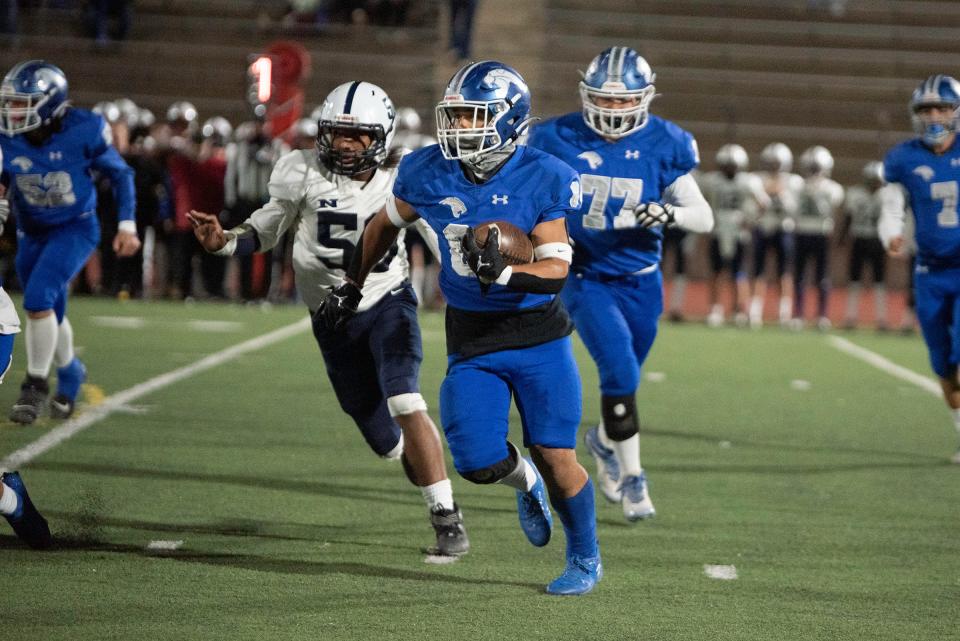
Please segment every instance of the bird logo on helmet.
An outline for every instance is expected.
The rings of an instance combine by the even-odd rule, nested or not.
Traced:
[[[646,60],[633,49],[625,47],[611,47],[602,52],[592,60],[579,85],[584,121],[589,128],[601,136],[614,139],[625,137],[644,127],[648,121],[649,106],[655,95],[655,75]],[[626,104],[615,106],[600,106],[597,100],[621,101]]]
[[[68,83],[65,75],[59,67],[42,60],[30,60],[16,64],[6,75],[0,85],[0,132],[10,136],[34,130],[49,124],[64,115],[69,106],[68,97]]]
[[[489,60],[465,65],[455,73],[447,85],[443,99],[436,107],[437,135],[442,153],[448,159],[469,160],[500,149],[516,141],[533,119],[530,115],[530,94],[526,82],[517,71],[500,62]],[[462,126],[466,122],[471,126]]]
[[[396,112],[392,102],[382,88],[369,82],[354,81],[341,84],[329,94],[319,109],[317,121],[318,128],[317,143],[318,157],[321,164],[335,174],[349,176],[357,175],[379,167],[387,158],[395,130]],[[371,143],[361,151],[346,151],[335,147],[334,141],[340,131],[358,132],[370,137]]]
[[[938,146],[956,132],[960,123],[960,82],[950,76],[939,74],[928,78],[914,90],[909,104],[912,125],[915,132],[922,138],[923,142],[930,146]],[[919,113],[924,107],[946,107],[951,109],[952,113],[946,120],[938,119],[930,119]]]

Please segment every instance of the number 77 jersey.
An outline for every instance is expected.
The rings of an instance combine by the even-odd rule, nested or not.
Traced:
[[[958,196],[960,192],[960,142],[955,141],[950,149],[940,155],[935,154],[917,138],[898,145],[889,151],[884,161],[885,180],[889,183],[899,183],[906,191],[908,204],[913,212],[916,223],[915,229],[919,265],[929,267],[960,268],[960,218],[958,214]]]
[[[633,273],[658,263],[661,256],[662,228],[645,229],[637,226],[634,210],[640,203],[661,201],[664,190],[678,178],[694,169],[699,161],[696,143],[692,135],[670,122],[650,114],[647,125],[634,133],[609,143],[584,125],[581,113],[577,112],[547,121],[533,128],[528,144],[558,157],[580,173],[583,201],[581,208],[568,216],[568,228],[575,243],[573,270],[615,276]]]
[[[251,229],[255,231],[263,251],[273,248],[287,229],[294,228],[293,262],[297,289],[310,310],[315,311],[331,289],[340,284],[368,220],[383,206],[396,178],[396,167],[380,167],[367,183],[332,173],[320,165],[313,150],[295,150],[283,156],[274,167],[269,184],[270,201],[251,215],[236,231],[243,233]],[[365,282],[359,310],[365,311],[390,291],[402,285],[409,273],[402,233],[385,258],[373,270]]]

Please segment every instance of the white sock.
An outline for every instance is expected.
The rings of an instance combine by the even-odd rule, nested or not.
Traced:
[[[861,289],[861,285],[858,283],[850,283],[848,287],[847,307],[846,314],[846,320],[853,321],[858,318],[859,305]]]
[[[68,319],[65,316],[59,327],[54,355],[54,364],[59,368],[65,367],[71,363],[75,356],[73,340],[73,334],[72,327]]]
[[[511,472],[498,482],[523,492],[528,492],[532,489],[536,482],[536,474],[533,467],[523,458],[518,454],[518,464]]]
[[[793,302],[791,298],[786,296],[781,296],[779,304],[779,320],[783,322],[791,320],[792,314]]]
[[[420,488],[424,499],[429,509],[432,511],[439,509],[449,511],[454,509],[454,503],[452,495],[452,487],[450,479],[444,479],[433,484],[426,486]]]
[[[960,437],[960,409],[951,409],[953,419],[955,428]]]
[[[624,441],[614,441],[608,437],[602,425],[598,431],[601,442],[605,447],[613,450],[620,466],[621,472],[621,478],[625,476],[640,475],[642,468],[640,461],[639,440],[639,434],[635,434]]]
[[[6,515],[13,514],[19,506],[18,498],[13,490],[4,484],[0,483],[2,487],[2,496],[0,496],[0,514],[4,514]]]
[[[674,276],[671,294],[670,309],[673,312],[680,312],[683,308],[683,303],[685,296],[685,292],[687,280],[683,275]]]
[[[875,295],[876,323],[879,324],[885,325],[887,320],[887,307],[886,288],[882,285],[878,285],[874,287]]]
[[[48,377],[57,343],[58,326],[55,314],[51,314],[39,319],[28,318],[26,324],[26,333],[27,371],[28,375],[44,379]]]
[[[763,300],[758,296],[753,296],[750,303],[749,314],[750,318],[760,319],[763,315]]]

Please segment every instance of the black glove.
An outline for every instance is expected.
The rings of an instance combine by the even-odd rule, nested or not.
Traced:
[[[470,268],[478,277],[482,285],[488,286],[497,279],[506,267],[507,263],[499,251],[499,230],[495,227],[489,227],[487,242],[484,248],[480,249],[477,245],[474,233],[472,228],[467,230],[466,234],[462,237],[461,246],[463,256]]]
[[[654,202],[640,204],[634,211],[636,216],[637,224],[643,228],[647,228],[672,225],[675,221],[673,206],[669,204],[661,204]]]
[[[361,289],[351,282],[345,282],[333,289],[329,295],[324,299],[314,316],[314,321],[329,331],[339,331],[351,319],[356,312],[362,296]]]

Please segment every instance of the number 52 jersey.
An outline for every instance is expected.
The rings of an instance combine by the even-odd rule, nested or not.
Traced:
[[[285,231],[294,227],[293,265],[298,290],[309,309],[314,312],[332,288],[340,284],[368,220],[381,208],[391,193],[396,176],[396,167],[380,167],[367,184],[333,173],[320,165],[314,150],[295,150],[283,156],[274,167],[269,183],[270,201],[251,215],[236,232],[244,233],[243,227],[255,229],[263,252],[274,247]],[[359,312],[368,309],[390,291],[400,286],[408,276],[408,266],[402,233],[385,258],[373,270],[363,286]]]

